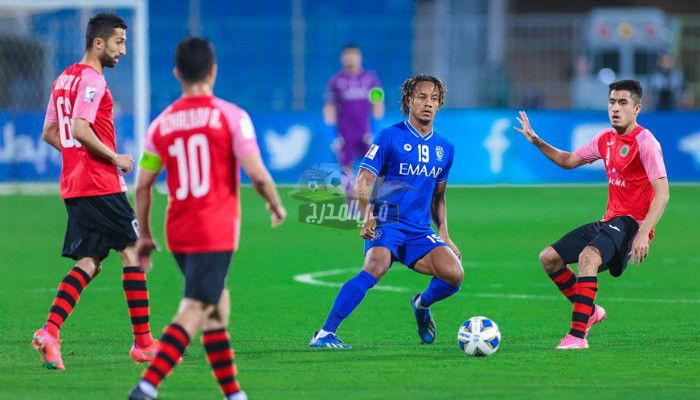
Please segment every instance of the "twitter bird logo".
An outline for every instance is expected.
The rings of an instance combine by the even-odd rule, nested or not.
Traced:
[[[700,169],[700,131],[692,134],[681,139],[678,146],[680,150],[689,154],[693,157],[696,167],[696,168]]]
[[[266,131],[264,136],[266,145],[270,158],[269,167],[274,170],[285,170],[294,167],[302,161],[308,151],[312,135],[309,128],[301,125],[294,125],[289,127],[285,135],[281,135],[272,130]]]

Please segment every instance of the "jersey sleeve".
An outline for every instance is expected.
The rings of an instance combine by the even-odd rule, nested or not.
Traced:
[[[258,143],[255,137],[255,129],[249,115],[241,109],[237,116],[232,116],[229,120],[229,125],[231,128],[231,134],[233,146],[233,152],[237,159],[261,153],[258,147]]]
[[[162,164],[162,159],[154,141],[154,137],[159,129],[160,122],[158,118],[150,124],[144,141],[144,146],[142,158],[139,162],[139,166],[143,169],[154,172],[160,171]]]
[[[660,144],[647,130],[645,133],[638,136],[637,138],[639,149],[640,158],[650,182],[662,178],[667,177],[662,151]]]
[[[587,163],[591,163],[597,160],[602,158],[599,149],[598,142],[604,131],[595,136],[592,140],[575,151],[575,154]]]
[[[336,103],[337,101],[335,90],[335,84],[336,80],[334,76],[327,82],[324,93],[324,102],[327,103]]]
[[[45,121],[54,122],[58,122],[53,93],[52,93],[49,100],[47,107],[45,119]]]
[[[454,156],[454,148],[450,147],[450,157],[448,162],[444,169],[441,171],[437,178],[437,183],[441,183],[447,181],[449,174],[449,172],[453,164]]]
[[[78,86],[78,90],[74,106],[73,118],[80,118],[85,120],[92,124],[94,122],[101,100],[105,93],[106,89],[106,84],[103,76],[93,71],[87,70],[83,74],[80,82]]]
[[[386,163],[388,162],[391,151],[391,144],[392,144],[390,135],[383,131],[370,147],[359,166],[366,169],[378,176]]]
[[[377,74],[373,72],[372,73],[371,78],[372,76],[371,85],[371,89],[375,89],[382,90],[382,84]]]

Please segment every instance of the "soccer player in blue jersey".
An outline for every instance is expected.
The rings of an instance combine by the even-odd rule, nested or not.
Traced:
[[[458,292],[463,279],[463,271],[460,252],[448,236],[445,193],[449,173],[454,157],[454,147],[432,128],[435,115],[444,102],[446,87],[438,78],[421,74],[406,80],[402,86],[401,109],[408,119],[384,129],[367,152],[360,166],[355,186],[355,195],[360,198],[361,210],[365,219],[360,236],[365,239],[365,257],[362,271],[343,285],[321,330],[315,333],[309,347],[339,349],[350,349],[335,335],[339,326],[361,302],[367,291],[375,285],[389,269],[395,260],[418,272],[434,277],[423,292],[411,297],[411,306],[415,315],[420,339],[427,345],[435,340],[435,325],[429,306]],[[431,229],[431,218],[435,225],[437,233]]]

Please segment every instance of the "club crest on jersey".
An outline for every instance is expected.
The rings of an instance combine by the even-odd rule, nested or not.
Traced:
[[[630,148],[628,145],[624,145],[620,150],[620,154],[622,157],[626,157],[629,153]]]
[[[436,156],[438,161],[443,161],[444,151],[443,147],[438,145],[438,146],[435,147]]]
[[[91,87],[87,87],[85,91],[84,101],[87,102],[91,103],[94,101],[97,90],[96,88]]]
[[[373,143],[365,155],[365,157],[371,160],[373,160],[379,148],[379,146]]]
[[[403,147],[405,151],[410,151],[412,148],[413,147],[409,144],[407,142]]]

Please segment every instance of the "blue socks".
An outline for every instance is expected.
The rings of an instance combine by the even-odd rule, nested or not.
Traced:
[[[460,287],[459,285],[455,287],[435,277],[430,282],[428,286],[420,296],[420,306],[424,308],[429,308],[434,303],[444,299],[458,292]]]
[[[327,319],[322,329],[325,331],[335,333],[338,327],[343,320],[349,316],[360,303],[368,290],[374,286],[377,282],[376,278],[369,273],[363,270],[357,275],[345,283],[341,288],[337,296]]]

